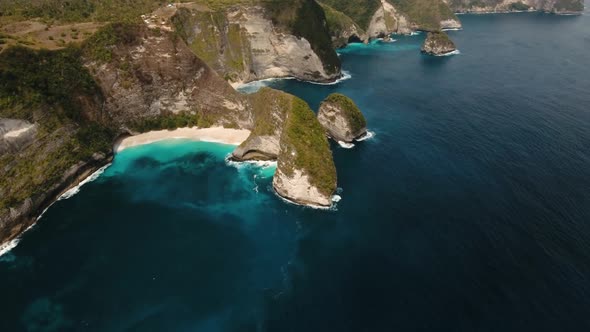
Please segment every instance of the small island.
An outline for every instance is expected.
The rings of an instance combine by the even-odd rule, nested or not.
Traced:
[[[421,49],[421,52],[428,55],[439,56],[447,55],[451,53],[456,51],[457,49],[454,43],[448,36],[445,32],[439,30],[439,31],[428,32],[426,39]]]
[[[328,135],[335,140],[341,142],[350,143],[357,139],[361,138],[367,134],[366,122],[365,118],[353,100],[341,94],[335,93],[328,96],[321,104],[318,113],[318,119],[320,123],[325,129]]]

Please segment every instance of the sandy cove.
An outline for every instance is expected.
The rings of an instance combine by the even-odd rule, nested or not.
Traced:
[[[230,129],[221,127],[201,128],[194,127],[190,128],[186,127],[173,130],[168,130],[152,131],[133,136],[126,137],[118,141],[115,145],[114,152],[117,153],[129,147],[151,143],[164,140],[175,139],[186,139],[199,141],[213,142],[234,145],[238,145],[245,141],[250,134],[250,130],[240,129]]]

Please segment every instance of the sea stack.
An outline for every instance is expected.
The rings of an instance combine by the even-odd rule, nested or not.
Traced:
[[[341,94],[335,93],[330,95],[321,103],[318,115],[319,122],[323,126],[330,137],[337,141],[350,143],[357,139],[366,135],[367,131],[365,118],[355,103],[349,98]]]
[[[447,54],[457,50],[455,45],[445,32],[441,31],[435,31],[431,32],[428,32],[427,37],[420,51],[425,54],[430,55],[438,56]]]

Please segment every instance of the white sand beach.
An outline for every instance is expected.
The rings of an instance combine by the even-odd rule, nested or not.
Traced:
[[[141,145],[169,139],[187,139],[199,141],[215,142],[234,145],[238,145],[245,141],[250,134],[250,130],[240,129],[230,129],[221,127],[201,128],[192,127],[194,128],[182,128],[171,130],[152,131],[134,136],[124,138],[117,142],[114,149],[116,153],[133,146]]]

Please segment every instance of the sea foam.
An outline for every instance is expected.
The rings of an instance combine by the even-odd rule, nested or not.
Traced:
[[[68,199],[72,197],[79,192],[81,187],[84,185],[97,179],[111,164],[109,163],[99,169],[83,180],[78,184],[62,194],[57,200],[58,201]]]
[[[236,87],[237,91],[248,94],[254,93],[261,89],[261,88],[270,86],[274,82],[284,80],[296,80],[307,83],[319,85],[335,85],[352,78],[352,75],[348,72],[343,70],[341,77],[333,82],[329,82],[325,83],[301,80],[294,77],[271,78],[254,81],[247,83],[242,84]]]
[[[16,238],[4,244],[0,245],[0,257],[8,253],[17,246],[21,239],[23,235],[24,234],[35,226],[35,224],[34,224],[30,226]]]
[[[375,133],[370,131],[366,131],[368,132],[363,136],[355,140],[358,141],[363,141],[368,140],[374,137],[375,135]]]
[[[353,148],[355,146],[354,144],[341,141],[338,141],[338,143],[342,148],[349,149]]]
[[[435,55],[435,56],[439,57],[443,57],[447,56],[458,55],[462,53],[458,50],[455,50],[447,53]]]

